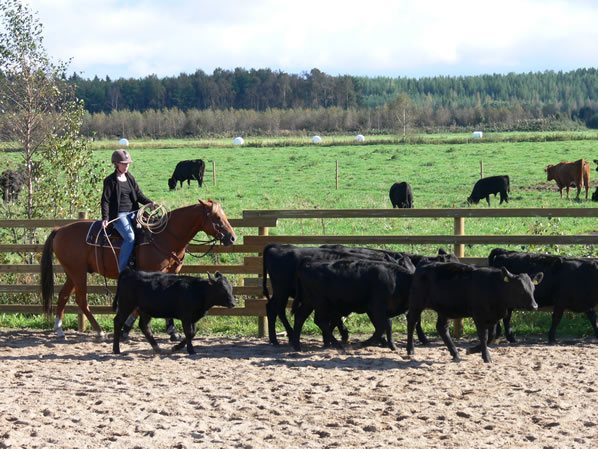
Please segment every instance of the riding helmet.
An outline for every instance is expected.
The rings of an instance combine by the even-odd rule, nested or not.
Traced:
[[[112,160],[112,163],[130,163],[133,161],[132,160],[128,151],[123,149],[118,149],[113,152],[111,160]]]

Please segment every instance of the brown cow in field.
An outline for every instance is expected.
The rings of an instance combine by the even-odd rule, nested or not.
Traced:
[[[577,187],[577,199],[579,199],[580,192],[582,187],[585,187],[586,195],[586,199],[588,199],[589,186],[590,182],[590,171],[589,162],[582,159],[572,162],[563,161],[556,165],[550,164],[543,170],[547,172],[547,180],[549,181],[555,179],[562,199],[562,189],[566,187],[567,197],[569,200],[569,191],[571,186]]]

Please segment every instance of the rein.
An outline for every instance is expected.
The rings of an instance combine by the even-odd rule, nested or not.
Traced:
[[[98,232],[96,236],[94,248],[96,264],[99,270],[98,251],[98,243],[100,234],[103,232],[105,238],[108,242],[114,256],[116,265],[118,266],[118,259],[114,248],[111,242],[106,230],[107,226],[102,228],[101,232]],[[104,286],[106,290],[107,294],[111,295],[107,282],[107,279],[105,274],[106,270],[104,253],[102,250],[102,261]],[[117,218],[107,223],[109,224],[119,219]]]
[[[218,231],[218,236],[214,238],[206,240],[199,240],[194,238],[187,242],[184,241],[167,229],[165,229],[167,233],[173,237],[180,242],[185,244],[186,246],[190,243],[199,244],[204,244],[211,245],[209,249],[204,253],[199,255],[195,254],[187,249],[185,249],[185,254],[188,254],[193,257],[198,258],[202,258],[211,253],[219,239],[223,238],[223,234],[212,224],[217,233]],[[209,216],[209,213],[205,212],[206,218]],[[157,245],[154,245],[159,249]]]
[[[192,252],[185,248],[185,254],[189,254],[192,257],[198,258],[202,258],[209,254],[213,249],[218,241],[216,238],[213,238],[208,240],[201,240],[193,239],[187,243],[201,244],[206,244],[211,245],[209,249],[204,253],[200,255],[198,255]],[[165,231],[177,240],[182,243],[186,243],[177,236],[168,230]],[[158,247],[158,246],[153,239],[152,243],[159,249],[164,252],[164,250]]]

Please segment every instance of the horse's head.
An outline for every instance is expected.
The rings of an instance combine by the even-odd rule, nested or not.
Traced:
[[[206,213],[207,220],[204,232],[209,235],[220,241],[225,245],[232,245],[236,239],[236,235],[225,214],[220,204],[209,198],[207,202],[200,199],[199,202],[203,206]]]

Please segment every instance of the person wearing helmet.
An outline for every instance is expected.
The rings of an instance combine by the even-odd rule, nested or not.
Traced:
[[[128,172],[129,165],[132,161],[129,152],[123,149],[118,149],[112,153],[112,162],[115,168],[114,172],[105,178],[101,200],[102,222],[103,228],[114,220],[113,225],[123,239],[119,257],[119,273],[126,267],[133,250],[135,237],[133,223],[133,219],[141,204],[156,204],[143,194],[132,174]]]
[[[104,185],[101,199],[102,223],[104,228],[113,220],[114,227],[124,239],[120,249],[119,262],[119,273],[127,266],[130,256],[134,248],[134,241],[135,237],[133,224],[134,212],[140,208],[139,204],[156,204],[143,194],[132,174],[128,172],[129,165],[132,161],[129,152],[123,149],[119,149],[113,152],[111,160],[115,167],[115,171],[104,179]],[[166,318],[166,329],[172,341],[180,341],[181,337],[177,332],[172,318]],[[127,338],[130,331],[137,317],[135,314],[131,314],[124,324],[122,337]]]

